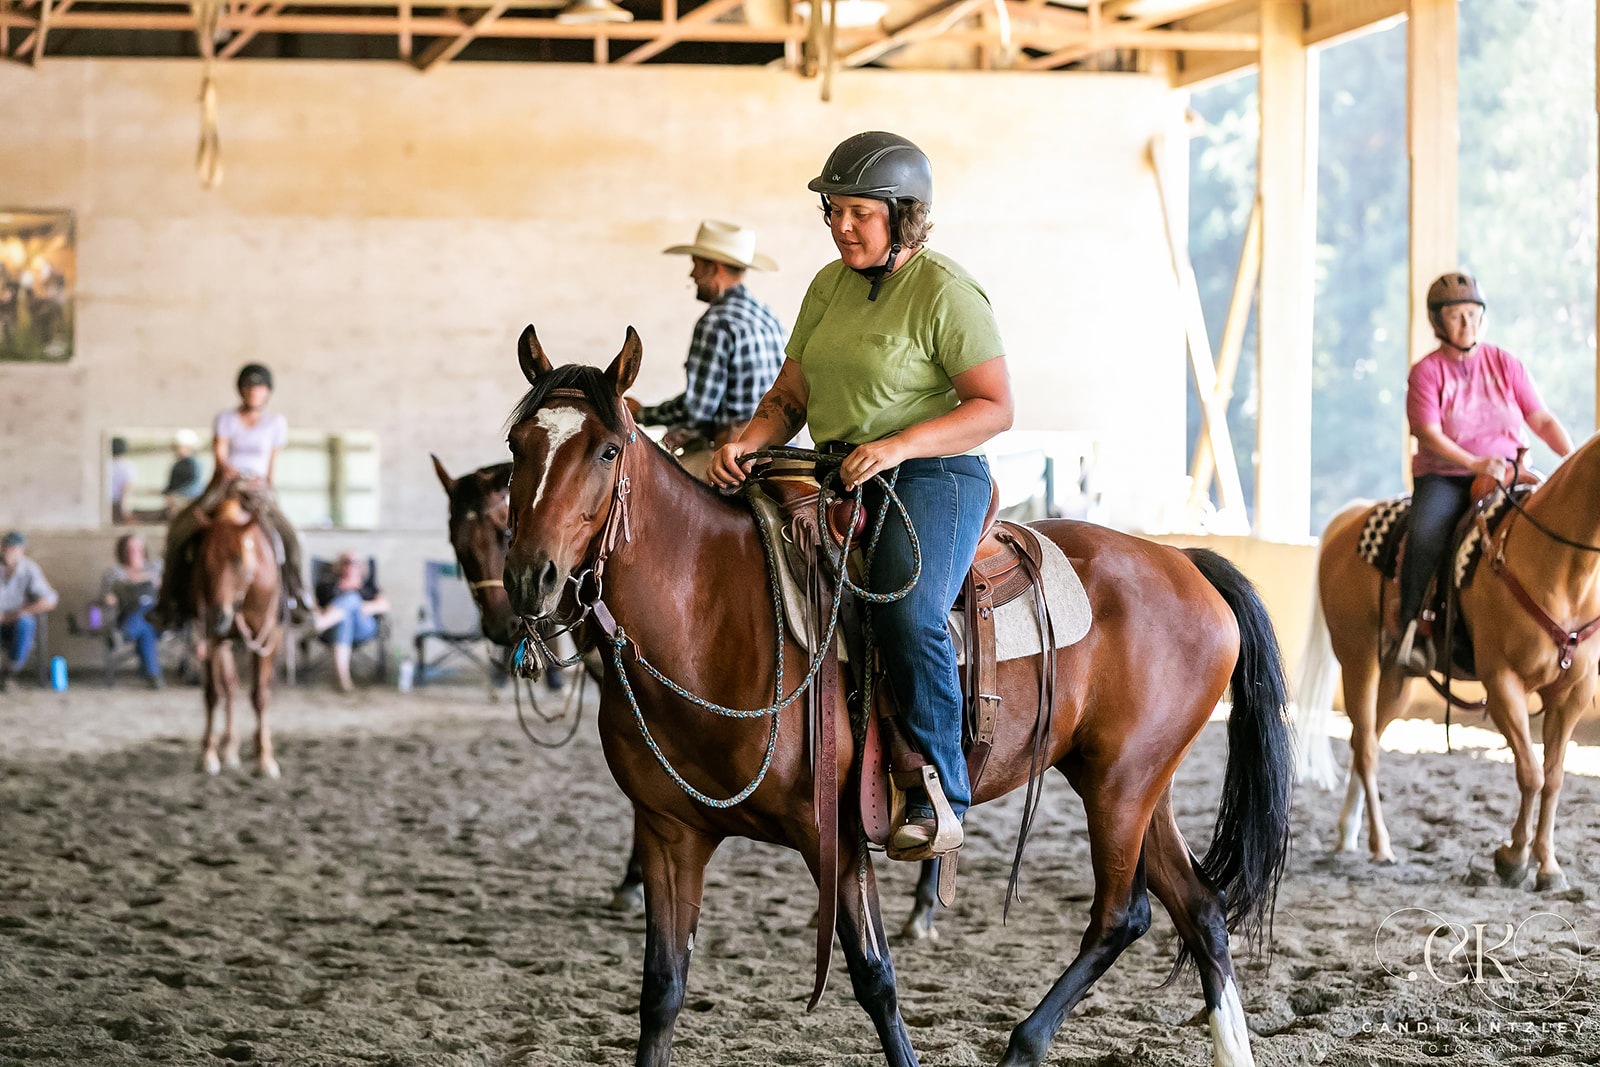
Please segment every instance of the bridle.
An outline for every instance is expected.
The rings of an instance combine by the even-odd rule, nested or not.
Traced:
[[[1600,547],[1576,541],[1552,531],[1529,513],[1511,491],[1518,481],[1518,462],[1513,458],[1510,483],[1498,487],[1500,493],[1514,510],[1492,540],[1482,510],[1477,515],[1480,533],[1494,573],[1499,576],[1513,597],[1525,611],[1554,641],[1560,654],[1559,667],[1563,672],[1571,667],[1577,646],[1600,630],[1600,616],[1575,629],[1564,628],[1532,597],[1510,569],[1505,559],[1505,548],[1516,517],[1525,518],[1529,525],[1549,539],[1570,548],[1589,553],[1600,553]]]
[[[604,570],[610,557],[620,542],[632,542],[631,507],[632,478],[629,472],[630,445],[638,442],[638,429],[626,404],[619,404],[624,433],[615,462],[615,476],[610,493],[611,505],[598,537],[592,563],[567,577],[575,612],[567,617],[556,617],[555,611],[539,617],[520,616],[526,634],[513,651],[512,670],[524,673],[544,668],[573,666],[582,659],[581,651],[565,658],[554,652],[549,642],[576,629],[592,617],[607,635],[614,638],[619,629],[614,618],[602,599]],[[589,400],[580,388],[559,388],[550,391],[547,397]],[[531,646],[539,663],[529,663],[526,653]],[[568,599],[564,595],[556,599],[558,607]]]

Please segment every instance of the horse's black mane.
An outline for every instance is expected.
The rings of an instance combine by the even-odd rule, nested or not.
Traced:
[[[596,411],[608,429],[619,433],[623,431],[618,402],[614,387],[601,368],[585,364],[565,364],[540,376],[515,408],[507,422],[508,429],[532,417],[541,408],[552,391],[563,388],[580,390]]]

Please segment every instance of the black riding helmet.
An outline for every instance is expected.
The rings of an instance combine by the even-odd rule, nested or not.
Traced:
[[[916,201],[931,206],[932,188],[931,164],[926,154],[911,141],[892,133],[871,131],[854,135],[838,145],[829,156],[820,175],[808,183],[808,188],[820,195],[826,211],[830,196],[853,196],[886,201],[889,208],[889,224],[892,243],[885,265],[860,272],[872,281],[868,299],[875,301],[883,278],[891,271],[902,249],[898,236],[901,202]]]
[[[240,390],[256,385],[265,385],[269,390],[273,389],[273,380],[271,372],[266,366],[256,363],[250,363],[241,368],[237,380],[236,387]]]

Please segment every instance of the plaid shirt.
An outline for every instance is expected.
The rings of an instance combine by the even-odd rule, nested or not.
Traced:
[[[687,391],[661,404],[640,410],[641,423],[696,428],[711,437],[724,426],[740,424],[751,419],[759,402],[778,374],[785,356],[783,327],[769,307],[755,300],[741,283],[731,288],[709,307],[696,324],[686,361]]]

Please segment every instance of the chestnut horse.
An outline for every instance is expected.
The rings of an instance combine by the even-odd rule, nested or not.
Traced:
[[[279,566],[273,541],[241,500],[239,477],[232,470],[220,465],[212,483],[232,481],[219,505],[210,515],[196,513],[201,525],[190,589],[194,596],[193,610],[203,635],[196,650],[204,665],[206,718],[200,767],[205,773],[216,774],[224,767],[240,767],[239,740],[235,730],[235,699],[238,682],[233,646],[235,639],[245,647],[253,662],[252,700],[256,714],[256,753],[258,773],[277,779],[281,771],[274,756],[267,716],[274,655],[282,640]],[[220,747],[214,732],[215,711],[220,696],[226,709]]]
[[[486,466],[458,478],[451,476],[437,456],[429,455],[449,501],[448,533],[456,558],[480,612],[480,625],[485,638],[509,654],[522,635],[523,627],[506,594],[503,579],[507,548],[510,541],[508,490],[512,467],[510,462]],[[634,913],[643,909],[642,875],[635,848],[630,854],[623,879],[613,892],[611,908]],[[548,671],[553,690],[560,688],[559,667]],[[599,662],[597,658],[586,657],[585,666]],[[512,685],[522,684],[514,676]]]
[[[1512,750],[1520,798],[1509,840],[1492,853],[1497,875],[1506,886],[1520,886],[1537,860],[1537,889],[1566,887],[1553,842],[1556,810],[1563,782],[1565,753],[1574,729],[1595,698],[1600,642],[1586,636],[1600,615],[1600,435],[1587,441],[1499,525],[1460,597],[1460,616],[1471,637],[1476,676],[1485,685],[1488,713]],[[1355,851],[1365,806],[1371,859],[1384,863],[1395,860],[1381,808],[1378,784],[1379,741],[1386,726],[1405,709],[1411,681],[1388,656],[1380,663],[1380,572],[1356,554],[1360,533],[1375,505],[1357,503],[1334,518],[1323,534],[1317,570],[1317,606],[1301,676],[1323,675],[1326,685],[1302,687],[1296,721],[1302,754],[1302,774],[1331,785],[1332,757],[1326,732],[1334,663],[1342,674],[1345,707],[1351,722],[1351,763],[1338,830],[1338,849]],[[1543,766],[1533,752],[1527,696],[1537,691],[1543,703]],[[1390,580],[1386,602],[1397,600],[1397,583]],[[1521,602],[1512,584],[1526,591],[1528,603]]]
[[[610,367],[551,366],[530,326],[518,346],[521,366],[532,387],[512,417],[511,543],[505,579],[514,608],[533,625],[551,618],[570,583],[589,590],[596,623],[617,623],[601,697],[599,728],[609,769],[635,806],[636,840],[644,870],[647,924],[637,1064],[665,1067],[683,998],[707,863],[722,840],[736,835],[795,848],[818,879],[821,854],[806,723],[796,708],[742,718],[711,714],[645,673],[647,660],[689,692],[732,708],[774,708],[776,625],[762,541],[744,501],[721,497],[639,436],[620,398],[635,379],[643,351],[633,330]],[[1070,1010],[1151,920],[1147,887],[1164,903],[1198,968],[1218,1064],[1253,1063],[1229,948],[1229,928],[1258,933],[1271,909],[1287,848],[1292,766],[1282,663],[1266,611],[1245,578],[1214,552],[1185,552],[1086,524],[1057,520],[1035,525],[1072,559],[1094,606],[1095,627],[1077,644],[1057,651],[1056,699],[1039,763],[1055,767],[1081,796],[1086,810],[1095,886],[1089,924],[1076,957],[1030,1016],[1013,1030],[1002,1065],[1039,1065]],[[838,795],[836,932],[858,1000],[873,1021],[888,1064],[917,1064],[901,1011],[871,864],[858,852],[859,820],[853,789]],[[1207,859],[1194,860],[1173,818],[1172,774],[1229,688],[1234,692],[1223,800]],[[1002,716],[975,801],[992,800],[1030,781],[1035,713]],[[1006,709],[1037,708],[1038,663],[1025,659],[1001,664],[1000,683]],[[837,783],[849,782],[853,756],[848,717],[840,715],[835,729]],[[789,664],[805,664],[808,656],[791,640],[783,650]],[[708,792],[709,805],[686,795],[688,786]]]

